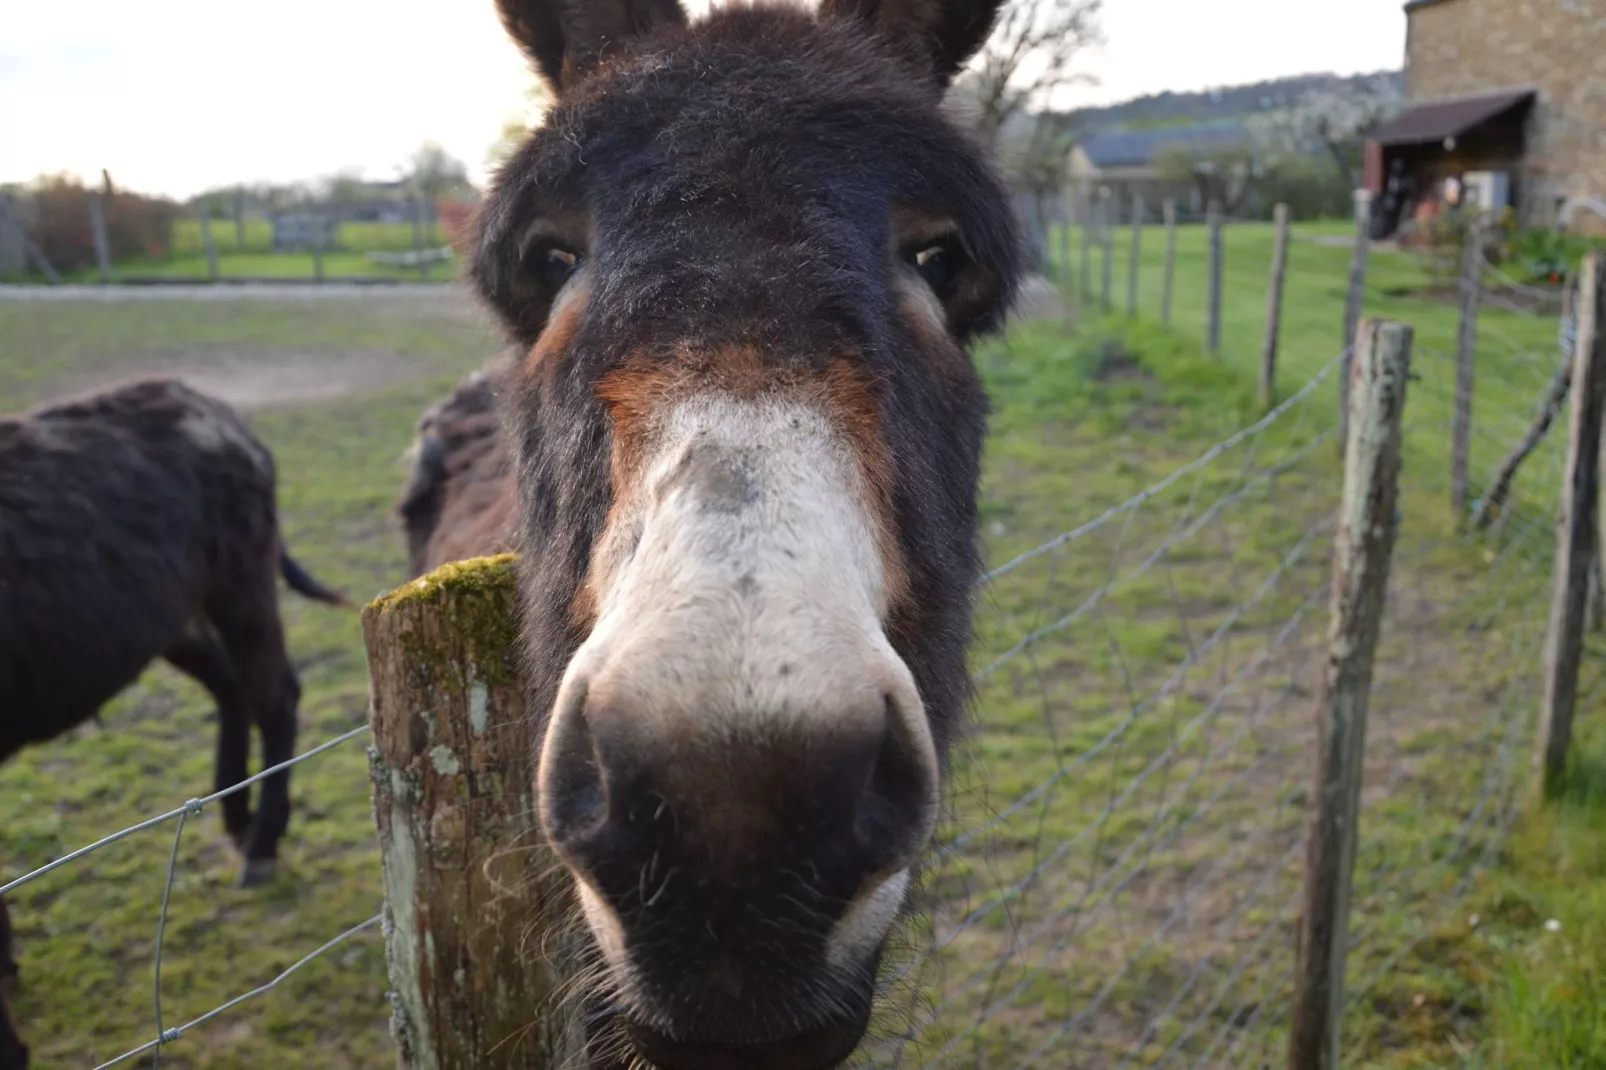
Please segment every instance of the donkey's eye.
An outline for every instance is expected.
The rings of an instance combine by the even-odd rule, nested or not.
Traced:
[[[940,294],[951,285],[965,264],[965,254],[957,238],[949,237],[933,243],[925,244],[910,249],[905,255],[905,259],[934,291]]]
[[[580,256],[576,251],[550,241],[536,242],[524,255],[524,269],[551,292],[556,292],[570,279],[580,264]]]

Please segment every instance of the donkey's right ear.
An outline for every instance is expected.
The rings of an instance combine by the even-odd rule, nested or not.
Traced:
[[[505,29],[530,59],[557,96],[595,67],[608,51],[664,25],[685,25],[686,16],[678,0],[496,0],[497,10]]]
[[[986,40],[1004,0],[821,0],[821,14],[834,17],[856,18],[882,37],[924,63],[940,85],[946,86]]]

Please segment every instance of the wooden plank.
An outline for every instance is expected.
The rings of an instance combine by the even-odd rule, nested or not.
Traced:
[[[1286,275],[1289,228],[1289,207],[1285,204],[1277,204],[1274,211],[1275,238],[1268,298],[1267,326],[1261,361],[1258,398],[1261,411],[1269,411],[1276,403],[1276,368],[1279,348],[1282,312]]]
[[[1389,572],[1396,533],[1402,429],[1413,337],[1411,327],[1387,321],[1361,324],[1352,388],[1351,438],[1347,444],[1345,477],[1335,542],[1328,651],[1317,703],[1317,760],[1304,875],[1303,910],[1299,931],[1288,1066],[1292,1070],[1337,1070],[1352,875],[1358,836],[1357,824],[1374,656],[1386,601]]]
[[[1451,460],[1451,485],[1452,511],[1458,522],[1466,517],[1470,502],[1469,473],[1470,441],[1475,380],[1475,364],[1483,262],[1483,227],[1474,221],[1465,240],[1461,277],[1455,406],[1453,421]]]
[[[450,564],[371,604],[362,615],[371,679],[371,777],[385,893],[384,926],[398,1064],[404,1070],[485,1070],[494,1066],[547,1070],[583,1064],[584,1036],[577,1016],[552,998],[564,982],[554,966],[567,950],[562,925],[574,909],[570,879],[544,841],[533,808],[535,769],[532,725],[519,668],[513,557],[509,556]]]
[[[1551,792],[1566,769],[1575,711],[1589,595],[1589,571],[1598,547],[1599,476],[1603,412],[1606,402],[1606,256],[1596,252],[1585,260],[1576,306],[1577,338],[1573,364],[1569,436],[1560,514],[1558,520],[1552,606],[1544,655],[1538,738],[1535,751],[1535,787],[1542,796]]]

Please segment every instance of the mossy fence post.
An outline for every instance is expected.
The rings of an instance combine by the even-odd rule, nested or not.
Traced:
[[[1280,203],[1274,209],[1275,241],[1268,295],[1267,323],[1260,370],[1258,401],[1261,411],[1269,411],[1276,403],[1276,367],[1280,341],[1283,301],[1286,277],[1290,214],[1288,205]]]
[[[1373,195],[1371,191],[1363,188],[1355,190],[1353,195],[1355,232],[1343,328],[1343,352],[1340,370],[1339,442],[1341,452],[1347,439],[1350,413],[1349,394],[1351,383],[1350,371],[1356,355],[1358,328],[1363,313],[1369,249]]]
[[[1317,699],[1317,760],[1307,843],[1288,1060],[1289,1070],[1338,1070],[1351,885],[1358,837],[1359,804],[1374,656],[1385,607],[1389,573],[1398,524],[1397,506],[1402,444],[1402,418],[1410,369],[1412,330],[1399,323],[1367,322],[1360,325],[1351,392],[1351,435],[1346,445],[1345,477],[1335,542],[1327,657]]]
[[[1600,456],[1606,412],[1606,253],[1586,257],[1576,302],[1577,338],[1573,361],[1570,423],[1557,536],[1552,604],[1544,656],[1539,729],[1535,752],[1536,790],[1542,795],[1554,788],[1566,768],[1578,695],[1578,684],[1588,612],[1591,560],[1599,551]]]
[[[374,602],[362,614],[371,678],[371,776],[385,891],[384,925],[395,1036],[400,1070],[547,1070],[583,1064],[581,1025],[561,1005],[560,922],[570,911],[568,882],[542,839],[534,811],[532,738],[516,653],[514,558],[505,556],[448,565]]]

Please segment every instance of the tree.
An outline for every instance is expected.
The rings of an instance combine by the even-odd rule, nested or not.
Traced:
[[[1196,150],[1178,144],[1162,151],[1156,161],[1161,178],[1166,181],[1190,184],[1199,192],[1201,203],[1219,203],[1228,215],[1237,215],[1248,200],[1264,170],[1253,146],[1246,144]]]
[[[431,200],[453,191],[470,186],[466,164],[451,155],[437,143],[425,142],[412,156],[406,169],[405,179],[418,193]]]
[[[1256,138],[1267,151],[1292,154],[1327,154],[1349,190],[1358,188],[1361,144],[1365,132],[1396,113],[1404,102],[1397,77],[1381,74],[1342,85],[1307,93],[1289,108],[1254,117],[1249,124]]]
[[[521,110],[507,116],[504,120],[498,137],[488,149],[486,155],[487,166],[493,170],[499,168],[524,142],[549,103],[546,91],[540,83],[532,81],[525,89]]]
[[[1010,121],[1032,107],[1046,110],[1059,90],[1077,84],[1088,84],[1092,78],[1076,69],[1083,52],[1102,43],[1101,17],[1103,0],[1008,0],[990,37],[960,82],[961,95],[969,98],[975,110],[974,120],[978,134],[994,145]]]

